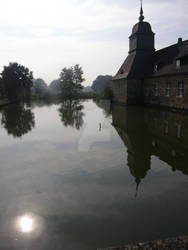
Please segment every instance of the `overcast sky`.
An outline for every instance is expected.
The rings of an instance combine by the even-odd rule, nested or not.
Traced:
[[[35,78],[42,78],[49,84],[53,79],[57,79],[62,68],[79,63],[83,68],[86,81],[83,85],[91,85],[92,81],[100,74],[109,74],[114,75],[127,55],[128,49],[128,37],[130,34],[133,26],[138,20],[140,4],[140,0],[31,0],[1,0],[0,9],[0,71],[10,62],[18,62],[30,68],[34,73]],[[156,34],[156,49],[161,48],[177,42],[178,36],[188,40],[188,0],[143,0],[144,12],[145,20],[151,23],[153,30]]]

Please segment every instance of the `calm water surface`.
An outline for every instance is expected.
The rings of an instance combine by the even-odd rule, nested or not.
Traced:
[[[96,250],[97,248],[153,239],[180,235],[188,232],[188,194],[188,116],[157,110],[132,107],[112,106],[107,102],[96,103],[92,101],[70,101],[55,105],[47,105],[40,103],[33,103],[30,108],[23,105],[13,105],[0,110],[1,127],[0,132],[0,250],[49,250],[53,249],[62,250]]]

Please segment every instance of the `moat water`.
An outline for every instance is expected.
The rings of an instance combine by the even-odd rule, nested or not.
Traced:
[[[63,250],[94,250],[98,248],[181,235],[188,233],[188,132],[188,116],[155,109],[136,107],[127,107],[112,105],[107,101],[96,103],[92,101],[68,101],[63,103],[49,105],[41,103],[34,103],[29,107],[22,105],[11,105],[0,110],[0,119],[1,123],[0,134],[0,249],[5,250]]]

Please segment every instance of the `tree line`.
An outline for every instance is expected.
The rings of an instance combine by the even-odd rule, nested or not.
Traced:
[[[34,80],[33,76],[33,72],[29,70],[29,68],[15,62],[8,64],[8,66],[4,66],[3,70],[0,76],[0,94],[1,98],[6,98],[10,100],[26,100],[30,98],[35,84],[35,91],[34,89],[35,94],[40,94],[45,88],[47,91],[47,86],[43,80],[41,79]],[[81,85],[84,80],[82,67],[80,67],[78,63],[76,65],[69,68],[64,67],[60,73],[60,79],[59,77],[60,85],[60,94],[62,98],[75,98],[78,93],[82,90],[83,86]]]
[[[88,85],[85,89],[82,84],[85,80],[83,77],[84,72],[81,66],[77,64],[68,68],[64,67],[61,71],[57,80],[55,80],[48,86],[42,78],[34,79],[33,72],[26,67],[16,62],[12,62],[8,66],[4,66],[2,73],[0,75],[0,99],[7,99],[11,101],[16,100],[28,100],[32,97],[41,98],[48,97],[51,95],[57,96],[63,99],[73,99],[85,96],[91,97],[95,96],[87,93],[95,93],[104,92],[108,94],[103,96],[109,96],[108,92],[109,92],[111,87],[112,81],[112,76],[107,75],[105,76],[98,76],[90,88]]]

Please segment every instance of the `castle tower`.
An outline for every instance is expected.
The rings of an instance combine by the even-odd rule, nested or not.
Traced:
[[[147,22],[144,21],[142,2],[141,3],[141,7],[140,11],[139,22],[134,25],[131,36],[129,38],[129,54],[123,64],[120,68],[116,75],[113,79],[113,87],[114,101],[120,102],[126,104],[139,104],[142,100],[141,101],[142,82],[142,78],[147,75],[150,71],[150,61],[152,56],[155,51],[154,44],[154,38],[155,34],[152,32],[151,25]]]
[[[138,23],[134,25],[131,36],[129,37],[130,41],[130,44],[129,53],[143,51],[143,52],[152,53],[155,51],[154,44],[154,35],[155,35],[152,31],[151,26],[148,22],[144,22],[143,10],[142,3],[141,4],[141,5],[139,21]]]

